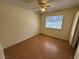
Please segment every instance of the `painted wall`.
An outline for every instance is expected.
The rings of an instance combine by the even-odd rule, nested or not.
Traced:
[[[75,59],[79,59],[79,43],[76,50],[76,52],[74,58]]]
[[[1,47],[1,42],[0,44],[0,59],[5,59],[2,46]]]
[[[29,38],[33,36],[38,34],[39,32],[39,18],[37,14],[29,10],[25,9],[22,8],[17,6],[11,5],[4,3],[0,3],[0,22],[1,20],[0,25],[1,27],[0,28],[2,29],[0,34],[1,36],[0,42],[1,41],[4,49],[5,48],[6,48],[15,44]]]
[[[59,11],[56,11],[49,13],[40,14],[40,22],[41,20],[40,25],[41,25],[40,28],[41,28],[40,31],[41,33],[55,37],[66,40],[69,40],[70,32],[73,20],[74,20],[75,13],[79,10],[79,7],[75,7],[75,8],[64,9]],[[55,16],[56,15],[63,15],[64,17],[63,24],[63,28],[60,30],[55,29],[51,29],[45,28],[45,17],[48,16]]]
[[[74,34],[77,34],[75,33],[75,29],[77,31],[78,29],[75,28],[77,27],[78,17],[79,17],[79,11],[77,12],[76,15],[75,14],[74,20],[72,25],[71,32],[70,32],[69,43],[70,43],[70,45],[72,45],[73,47],[75,47],[75,43],[76,43],[77,39],[76,39],[77,37],[75,39]],[[76,37],[79,34],[75,35]],[[72,42],[73,40],[74,42]],[[74,43],[72,44],[72,43]],[[74,40],[73,39],[74,39]]]

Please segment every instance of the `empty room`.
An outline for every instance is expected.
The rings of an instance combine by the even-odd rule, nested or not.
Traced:
[[[79,0],[0,0],[0,59],[79,59]]]

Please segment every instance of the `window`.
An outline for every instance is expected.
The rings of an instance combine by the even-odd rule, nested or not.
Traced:
[[[56,16],[50,16],[46,17],[46,21],[45,26],[47,28],[60,29],[62,29],[62,25],[63,15],[60,15]]]

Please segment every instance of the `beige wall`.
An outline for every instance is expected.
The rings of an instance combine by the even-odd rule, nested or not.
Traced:
[[[74,59],[79,59],[79,41],[78,44],[75,54]]]
[[[26,9],[24,9],[20,7],[6,4],[7,3],[0,3],[0,27],[1,25],[0,29],[3,29],[1,30],[0,31],[0,36],[1,34],[0,41],[2,41],[3,48],[5,48],[13,45],[24,40],[33,36],[39,33],[39,20],[38,15],[31,11]]]
[[[5,59],[3,49],[1,45],[1,42],[0,44],[0,59]]]
[[[60,38],[66,40],[70,39],[69,38],[70,31],[71,27],[74,17],[75,13],[79,10],[79,7],[75,7],[75,8],[64,9],[59,11],[52,12],[50,13],[40,14],[40,22],[41,20],[40,25],[41,25],[40,28],[41,28],[40,31],[41,33],[55,37]],[[49,29],[45,28],[45,17],[48,16],[53,16],[54,15],[63,15],[64,17],[63,24],[63,28],[60,30],[53,29]]]
[[[75,16],[74,19],[71,30],[69,40],[70,45],[72,45],[72,47],[76,47],[75,46],[77,39],[78,34],[76,33],[78,30],[79,32],[79,28],[78,27],[76,28],[77,27],[75,26],[79,26],[79,24],[77,25],[79,16],[79,11],[78,11]],[[76,32],[74,31],[76,30]],[[75,33],[75,37],[74,35]],[[73,41],[74,41],[74,42],[73,43]]]

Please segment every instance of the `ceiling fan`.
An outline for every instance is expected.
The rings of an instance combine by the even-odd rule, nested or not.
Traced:
[[[50,6],[51,8],[55,6],[52,5],[55,3],[50,3],[50,0],[41,0],[36,0],[36,1],[38,5],[38,7],[36,8],[31,8],[33,9],[37,9],[41,12],[45,12],[48,8],[49,9]],[[51,0],[51,1],[55,2],[53,1],[57,1],[55,0]]]

